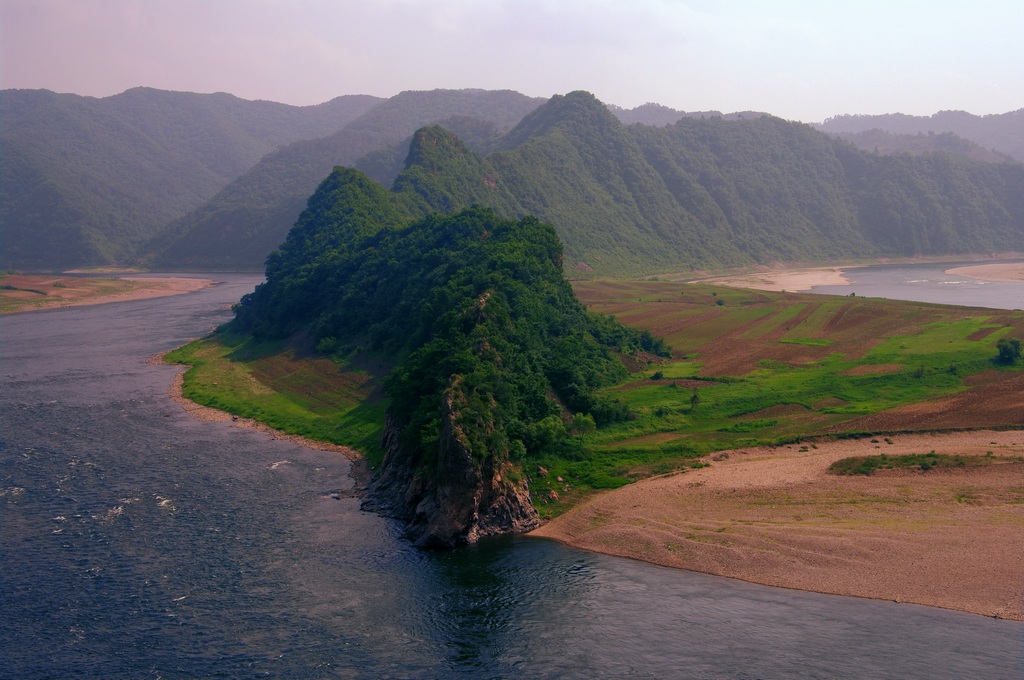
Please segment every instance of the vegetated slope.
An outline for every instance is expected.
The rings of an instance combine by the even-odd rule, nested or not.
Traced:
[[[494,125],[496,130],[507,130],[543,101],[509,91],[459,90],[406,91],[383,102],[333,135],[296,143],[269,155],[204,205],[169,226],[148,248],[155,253],[153,265],[162,268],[218,268],[260,270],[268,254],[282,242],[321,180],[337,165],[359,165],[359,159],[371,153],[364,166],[379,177],[393,176],[394,158],[387,156],[387,151],[411,136],[419,127],[458,117],[462,119],[460,130],[469,131],[473,126],[464,119],[473,119]]]
[[[483,158],[469,150],[448,131],[428,127],[414,137],[405,169],[396,179],[391,190],[420,211],[454,211],[477,203],[513,219],[530,214],[556,225],[565,250],[566,266],[582,275],[637,275],[767,262],[1024,250],[1024,165],[982,163],[948,154],[880,156],[862,151],[806,126],[767,116],[737,120],[683,118],[669,127],[623,126],[600,102],[585,92],[555,97],[528,115]]]
[[[299,107],[260,101],[246,101],[223,93],[208,95],[137,88],[102,99],[38,90],[6,90],[0,93],[0,139],[4,152],[0,160],[0,221],[4,234],[0,263],[7,267],[58,268],[132,261],[140,243],[151,237],[160,227],[199,205],[277,146],[339,129],[380,100],[366,96],[342,97],[317,106]]]
[[[997,163],[1017,162],[1008,154],[985,148],[978,144],[949,132],[939,133],[919,133],[915,135],[890,133],[879,128],[856,133],[832,133],[838,137],[847,141],[864,150],[884,154],[908,153],[912,155],[922,155],[938,152],[962,155],[973,160]]]
[[[557,224],[569,258],[603,273],[650,273],[667,268],[883,255],[911,255],[1020,250],[1024,245],[1024,166],[983,164],[940,153],[926,158],[878,157],[858,150],[803,125],[768,116],[736,120],[683,118],[669,127],[622,126],[603,113],[591,96],[576,92],[538,109],[507,137],[507,154],[495,153],[488,158],[496,170],[495,181],[517,197],[522,209]]]
[[[991,149],[1010,156],[1019,161],[1024,161],[1024,108],[1006,113],[980,116],[961,111],[944,111],[928,116],[915,116],[903,114],[861,115],[842,115],[827,119],[814,127],[831,134],[853,134],[877,130],[899,135],[922,135],[950,133],[974,142],[985,149]]]
[[[375,508],[407,520],[409,535],[421,546],[450,546],[486,535],[529,529],[539,521],[529,498],[523,466],[528,458],[542,454],[564,432],[563,409],[579,414],[578,423],[609,422],[629,415],[614,399],[594,397],[594,389],[625,377],[625,369],[609,348],[665,350],[650,334],[626,329],[611,320],[587,314],[562,276],[561,246],[553,228],[529,217],[516,221],[500,219],[491,209],[471,208],[446,216],[434,214],[409,224],[408,194],[388,192],[353,170],[339,169],[323,182],[282,247],[268,260],[267,281],[238,303],[232,328],[265,339],[303,333],[323,352],[347,356],[360,347],[397,362],[385,384],[391,402],[385,434],[385,456],[373,493]]]

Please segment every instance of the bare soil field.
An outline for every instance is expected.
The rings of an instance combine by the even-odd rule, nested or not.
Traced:
[[[1024,619],[1024,462],[1024,430],[907,435],[715,453],[710,467],[675,475],[649,479],[603,494],[549,522],[531,535],[556,539],[580,548],[775,586],[936,606],[1003,618]],[[890,456],[928,451],[986,457],[991,464],[954,469],[880,471],[870,476],[837,476],[826,472],[831,462],[851,456],[886,454]]]
[[[1003,618],[1024,619],[1024,445],[1024,372],[992,368],[963,377],[961,391],[849,418],[829,413],[850,403],[833,393],[806,404],[780,404],[745,414],[735,420],[777,419],[808,435],[800,444],[719,451],[705,458],[710,467],[643,480],[590,498],[534,532],[585,549],[787,588],[925,604]],[[942,357],[947,346],[994,354],[995,334],[1024,337],[1024,319],[1019,314],[916,303],[726,289],[714,284],[683,289],[666,281],[607,286],[599,282],[579,282],[573,285],[584,304],[667,339],[677,355],[700,363],[700,376],[738,378],[772,365],[808,370],[835,355],[860,363],[838,372],[837,377],[913,376],[914,363],[930,361],[928,372],[956,374],[956,358],[926,360],[930,352]],[[923,454],[931,452],[980,457],[988,464],[954,469],[883,470],[869,476],[838,476],[827,471],[832,462],[852,456]],[[849,431],[884,433],[851,440],[834,436]],[[892,363],[901,351],[919,352],[911,362]],[[870,355],[884,342],[891,348],[876,361]],[[621,391],[645,385],[636,380]],[[646,439],[669,439],[667,432]],[[734,285],[750,288],[749,278]]]

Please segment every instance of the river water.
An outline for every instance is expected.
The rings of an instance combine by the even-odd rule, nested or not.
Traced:
[[[529,538],[500,539],[445,553],[420,552],[402,541],[392,522],[360,511],[358,501],[335,492],[352,488],[346,459],[220,423],[196,422],[165,395],[176,368],[146,363],[148,357],[206,333],[229,316],[229,306],[257,283],[253,276],[217,275],[220,285],[185,296],[11,315],[0,320],[0,665],[1,678],[501,678],[1020,678],[1024,672],[1024,625],[933,608],[776,589],[568,549],[554,542]]]
[[[887,298],[956,305],[986,307],[1002,309],[1024,309],[1024,282],[988,281],[961,275],[947,274],[947,270],[980,264],[977,262],[937,263],[906,265],[884,265],[844,269],[844,274],[851,283],[847,286],[819,286],[812,289],[814,293],[845,295],[853,293],[858,296]],[[1007,260],[1001,262],[1020,262],[1017,260]]]

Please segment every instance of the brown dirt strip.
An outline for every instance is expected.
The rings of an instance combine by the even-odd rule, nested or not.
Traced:
[[[897,435],[886,438],[821,442],[811,445],[737,450],[707,468],[643,481],[599,496],[534,531],[532,535],[557,539],[575,547],[774,586],[935,606],[1024,621],[1024,464],[1011,459],[1024,455],[1024,430]],[[996,464],[954,469],[883,471],[870,476],[840,477],[825,472],[833,461],[856,455],[925,453],[932,452],[982,456],[992,450]]]

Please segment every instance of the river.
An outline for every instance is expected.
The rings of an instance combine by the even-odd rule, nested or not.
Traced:
[[[811,292],[825,294],[848,295],[852,293],[858,296],[890,298],[924,302],[1005,309],[1024,309],[1024,282],[1008,281],[988,281],[956,274],[947,274],[947,270],[980,264],[968,261],[959,263],[940,263],[888,265],[847,268],[843,273],[850,282],[848,286],[815,286]],[[991,261],[991,264],[1016,262],[1020,260]]]
[[[346,459],[222,423],[196,422],[166,395],[175,368],[147,363],[148,357],[208,332],[229,317],[229,306],[258,281],[252,276],[216,275],[219,285],[183,296],[13,315],[0,319],[0,678],[502,678],[1019,678],[1024,670],[1024,624],[919,606],[776,589],[578,551],[541,539],[509,537],[446,553],[419,552],[401,540],[393,522],[360,511],[358,500],[341,494],[352,486]]]

